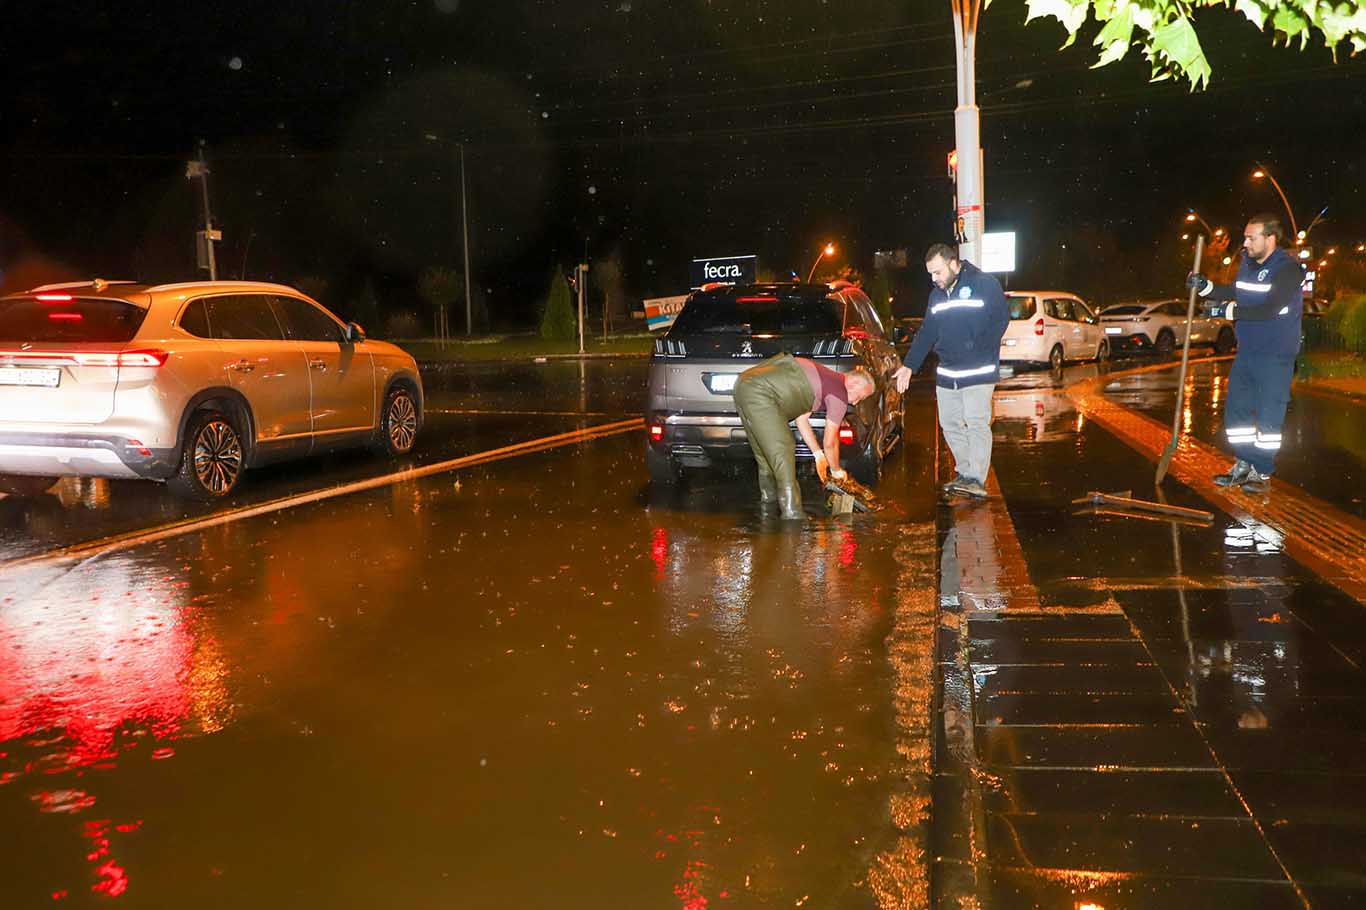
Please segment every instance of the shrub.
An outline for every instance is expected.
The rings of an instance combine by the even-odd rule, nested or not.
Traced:
[[[1332,305],[1324,318],[1330,333],[1341,347],[1358,354],[1366,354],[1366,294],[1341,297]]]
[[[561,341],[570,341],[577,337],[578,326],[568,282],[564,275],[556,268],[551,276],[540,324],[540,335],[544,340]]]

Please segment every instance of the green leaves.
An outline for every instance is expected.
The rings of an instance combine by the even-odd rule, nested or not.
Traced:
[[[1026,22],[1039,18],[1049,17],[1058,19],[1067,31],[1069,37],[1062,47],[1067,47],[1074,41],[1079,30],[1086,20],[1092,0],[1026,0],[1027,10]]]
[[[1095,68],[1123,59],[1131,47],[1138,45],[1151,65],[1153,81],[1176,77],[1188,81],[1193,91],[1207,86],[1212,72],[1196,34],[1192,16],[1198,8],[1231,7],[1263,31],[1270,25],[1276,41],[1288,44],[1297,40],[1300,48],[1306,47],[1312,34],[1317,32],[1336,56],[1337,49],[1345,40],[1354,54],[1366,48],[1366,0],[1343,0],[1337,3],[1326,0],[1026,0],[1027,22],[1042,18],[1057,18],[1068,34],[1064,48],[1072,44],[1092,13],[1101,29],[1092,43],[1099,48]]]
[[[1165,78],[1169,75],[1186,77],[1190,81],[1193,90],[1198,90],[1208,83],[1211,71],[1190,20],[1185,18],[1176,18],[1156,30],[1152,35],[1149,59],[1153,66],[1153,80]]]

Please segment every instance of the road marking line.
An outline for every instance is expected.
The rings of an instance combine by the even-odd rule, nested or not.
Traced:
[[[121,534],[0,563],[0,573],[29,566],[86,560],[109,553],[287,509],[486,463],[544,451],[586,441],[643,429],[643,419],[634,418],[544,437],[440,462],[314,491],[288,496],[251,506],[240,507],[200,518],[188,519],[151,529]]]

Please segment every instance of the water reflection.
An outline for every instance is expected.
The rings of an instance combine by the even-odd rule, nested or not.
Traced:
[[[185,739],[220,733],[262,702],[261,687],[280,684],[319,660],[319,647],[339,616],[359,616],[371,602],[365,591],[377,563],[403,577],[427,544],[426,499],[416,484],[396,485],[372,497],[373,514],[361,509],[316,509],[311,520],[226,524],[187,537],[89,560],[68,570],[47,568],[0,577],[6,586],[0,600],[0,784],[13,787],[22,800],[5,806],[72,821],[64,829],[43,828],[50,852],[59,850],[85,858],[83,874],[55,854],[48,869],[27,871],[63,882],[48,892],[55,899],[84,891],[107,900],[137,889],[139,869],[120,857],[118,844],[143,828],[142,818],[117,818],[108,806],[163,805],[164,795],[125,791],[130,778],[113,773],[128,764],[174,760]],[[35,830],[35,819],[21,815],[2,818],[10,830]],[[377,538],[372,527],[381,514],[390,533]],[[384,595],[378,602],[392,606],[398,600]]]

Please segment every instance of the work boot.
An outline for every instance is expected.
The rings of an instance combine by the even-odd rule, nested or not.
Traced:
[[[796,485],[780,487],[777,492],[781,518],[789,520],[800,520],[806,518],[802,506],[800,492]]]
[[[1242,484],[1242,489],[1246,492],[1256,494],[1266,493],[1270,489],[1271,473],[1264,474],[1260,473],[1255,467],[1251,467],[1248,472],[1245,479]]]
[[[1227,473],[1214,476],[1213,481],[1217,486],[1224,487],[1241,486],[1248,478],[1253,469],[1252,465],[1243,459],[1237,459]]]
[[[945,494],[950,494],[954,492],[959,485],[966,482],[967,478],[960,473],[955,473],[954,477],[948,482],[940,487]]]
[[[762,505],[767,506],[777,503],[778,499],[778,488],[776,480],[772,475],[759,474],[759,479],[760,501]]]
[[[955,491],[975,499],[984,499],[988,498],[988,493],[983,483],[974,479],[968,478],[954,487]]]

